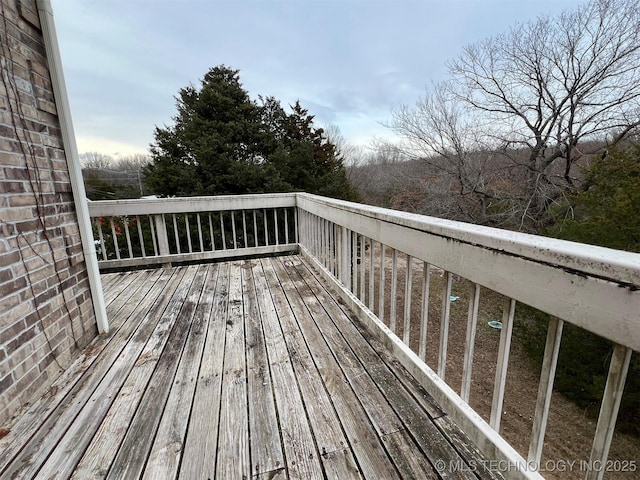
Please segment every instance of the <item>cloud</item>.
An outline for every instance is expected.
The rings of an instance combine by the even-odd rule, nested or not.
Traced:
[[[143,151],[153,139],[153,126],[171,123],[175,110],[175,96],[180,88],[199,81],[209,68],[223,63],[241,70],[241,79],[252,97],[271,94],[287,105],[299,99],[320,124],[337,124],[347,139],[362,143],[363,138],[383,132],[380,123],[389,118],[391,109],[403,103],[414,104],[429,83],[446,77],[446,60],[455,56],[465,44],[505,31],[514,21],[525,21],[545,11],[556,12],[581,2],[574,0],[534,0],[518,1],[496,0],[360,1],[356,0],[276,1],[222,0],[214,1],[162,0],[66,0],[53,4],[72,109],[78,134],[89,149],[91,139],[105,143],[135,145]]]

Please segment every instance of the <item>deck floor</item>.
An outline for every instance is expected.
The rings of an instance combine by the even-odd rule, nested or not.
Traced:
[[[43,397],[0,440],[0,478],[234,479],[238,478],[358,478],[381,479],[404,478],[492,478],[479,454],[426,393],[341,303],[337,302],[311,268],[298,255],[102,275],[112,333],[97,338]]]

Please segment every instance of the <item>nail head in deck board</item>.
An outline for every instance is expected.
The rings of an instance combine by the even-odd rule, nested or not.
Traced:
[[[243,300],[245,307],[245,322],[249,415],[249,430],[251,434],[251,462],[253,475],[274,471],[285,464],[271,382],[268,359],[260,319],[260,315],[251,268],[255,265],[255,261],[246,261],[242,267]]]
[[[144,473],[143,479],[160,478],[175,478],[177,473],[185,442],[185,437],[192,403],[195,392],[196,379],[207,337],[208,324],[214,301],[214,296],[218,273],[218,264],[209,265],[202,287],[202,295],[196,308],[188,339],[177,370],[171,390],[149,457]]]
[[[350,449],[346,448],[341,450],[330,452],[322,455],[322,462],[327,478],[332,479],[361,479],[363,478],[359,470],[354,457]]]
[[[249,443],[247,393],[247,376],[245,358],[244,315],[242,301],[241,269],[239,262],[232,262],[230,271],[229,304],[227,311],[225,351],[223,366],[223,381],[221,395],[218,449],[216,475],[220,478],[248,478],[251,473],[251,468],[249,454]]]
[[[145,295],[142,305],[131,306],[131,316],[119,331],[117,341],[110,342],[99,359],[80,380],[46,420],[43,425],[21,450],[2,474],[11,478],[18,475],[26,477],[32,476],[47,459],[50,453],[59,447],[59,442],[78,414],[87,406],[95,408],[96,402],[90,402],[91,398],[106,398],[106,403],[110,404],[111,399],[102,395],[105,388],[103,380],[107,378],[118,378],[117,373],[129,370],[133,363],[132,356],[138,348],[135,344],[137,340],[148,337],[148,332],[152,331],[156,323],[152,319],[155,310],[165,305],[161,302],[152,304],[153,299],[164,295],[164,285],[179,281],[181,275],[168,270],[149,290],[152,294]],[[112,367],[114,362],[120,363],[121,368],[116,370]],[[141,310],[134,310],[136,306]]]
[[[168,301],[164,307],[158,307],[159,319],[153,331],[143,330],[149,334],[138,338],[139,347],[132,342],[129,351],[125,348],[126,360],[136,359],[133,368],[120,356],[97,389],[92,399],[78,415],[87,417],[84,421],[73,424],[61,439],[60,444],[44,464],[38,474],[48,479],[54,475],[65,477],[73,473],[75,478],[84,479],[93,476],[103,477],[102,472],[107,472],[122,440],[131,428],[130,423],[161,353],[170,336],[175,318],[195,273],[195,267],[177,273],[178,283],[171,284],[172,288],[164,290]],[[107,397],[110,401],[101,401]]]
[[[298,478],[323,478],[323,473],[316,447],[307,418],[303,402],[298,389],[296,379],[283,336],[275,304],[265,277],[262,264],[253,270],[256,293],[260,306],[261,316],[270,366],[276,404],[289,475]]]
[[[212,310],[202,362],[197,382],[191,414],[189,421],[179,477],[189,479],[215,478],[216,460],[222,375],[225,346],[225,328],[228,298],[229,274],[229,263],[220,263],[214,305]]]

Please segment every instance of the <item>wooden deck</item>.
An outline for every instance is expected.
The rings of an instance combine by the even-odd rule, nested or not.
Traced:
[[[104,275],[103,282],[112,332],[95,340],[40,401],[34,404],[0,441],[0,478],[173,478],[196,479],[275,478],[384,478],[493,478],[476,450],[409,375],[366,331],[345,307],[336,302],[315,273],[297,255]]]

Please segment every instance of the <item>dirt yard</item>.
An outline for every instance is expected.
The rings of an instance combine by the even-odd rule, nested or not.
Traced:
[[[554,391],[541,464],[545,478],[582,480],[585,476],[584,464],[588,461],[596,424],[595,420],[585,416],[584,412],[559,393]],[[528,450],[540,373],[540,369],[525,352],[515,334],[511,346],[503,413],[500,432],[526,460]],[[495,292],[482,288],[476,335],[470,404],[488,422],[490,414],[500,334],[500,330],[489,327],[488,322],[494,320],[501,321],[505,299]],[[458,297],[451,305],[446,371],[445,381],[460,394],[469,300],[472,286],[470,282],[454,276],[451,295]],[[605,475],[605,479],[628,480],[640,478],[640,439],[616,433],[610,451],[611,468]],[[436,371],[440,337],[440,324],[444,290],[446,286],[446,273],[431,266],[426,363]],[[417,353],[419,345],[423,267],[422,262],[412,260],[410,347]],[[365,304],[372,305],[374,312],[378,315],[380,267],[379,247],[374,249],[374,296],[372,304],[369,298],[370,258],[368,248],[363,257],[365,269]],[[402,339],[405,289],[406,255],[398,254],[398,268],[396,302],[397,335]],[[387,249],[385,256],[385,323],[389,325],[391,296],[392,249]]]

